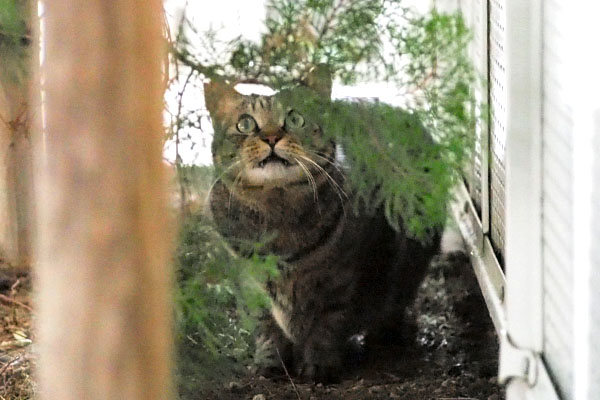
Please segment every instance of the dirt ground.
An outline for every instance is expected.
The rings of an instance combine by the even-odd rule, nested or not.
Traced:
[[[409,313],[415,323],[408,327],[397,345],[374,345],[368,351],[364,360],[349,368],[349,372],[339,384],[326,385],[295,382],[288,376],[283,376],[279,379],[266,379],[262,377],[246,377],[211,390],[197,399],[305,400],[330,399],[358,400],[364,399],[445,400],[504,400],[504,391],[496,382],[498,345],[494,330],[467,257],[464,253],[458,252],[442,256],[433,262],[430,273],[420,289],[418,297]]]
[[[420,289],[418,297],[410,312],[415,323],[409,325],[398,344],[390,345],[371,345],[363,359],[350,366],[341,383],[329,385],[300,383],[287,376],[274,379],[252,376],[244,377],[207,390],[198,399],[302,400],[335,399],[352,400],[367,399],[442,400],[504,400],[504,391],[496,383],[498,343],[471,268],[465,255],[459,252],[442,257],[433,263],[429,276]],[[31,377],[32,361],[31,353],[32,341],[30,302],[31,283],[27,271],[3,268],[0,264],[0,400],[16,400],[32,398],[35,385]]]

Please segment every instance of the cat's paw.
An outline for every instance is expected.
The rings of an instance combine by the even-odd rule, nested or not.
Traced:
[[[276,338],[263,334],[257,336],[255,343],[256,347],[254,358],[254,364],[251,371],[257,375],[269,378],[273,378],[281,376],[285,376],[284,364],[289,364],[290,362],[289,350],[287,345]]]
[[[296,374],[306,381],[312,381],[322,383],[335,383],[339,381],[342,370],[342,357],[339,351],[332,349],[325,350],[321,349],[317,350],[307,346],[303,351],[303,355],[300,360],[296,362],[295,369]]]
[[[336,364],[331,364],[329,365],[302,361],[296,368],[296,372],[303,380],[308,381],[327,384],[330,383],[337,383],[340,381],[341,367]]]
[[[274,340],[266,335],[261,334],[257,336],[255,343],[254,363],[257,368],[257,370],[263,368],[268,368],[280,366],[280,363],[278,359],[276,346]]]

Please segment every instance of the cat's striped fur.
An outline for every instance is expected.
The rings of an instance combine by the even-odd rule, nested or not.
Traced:
[[[220,231],[234,245],[240,240],[259,240],[270,237],[264,250],[281,256],[281,273],[278,279],[269,283],[267,288],[273,300],[272,312],[258,340],[257,362],[265,369],[280,367],[282,359],[298,374],[310,379],[325,381],[335,378],[343,366],[349,338],[356,333],[376,330],[387,321],[400,319],[404,308],[412,299],[430,260],[438,249],[438,237],[430,245],[423,245],[390,228],[382,212],[371,215],[356,216],[352,208],[352,195],[345,186],[343,168],[335,162],[335,145],[322,137],[319,126],[303,118],[300,110],[285,109],[275,96],[243,96],[222,82],[205,85],[205,96],[215,129],[213,149],[214,161],[222,174],[211,192],[210,203],[213,216]]]

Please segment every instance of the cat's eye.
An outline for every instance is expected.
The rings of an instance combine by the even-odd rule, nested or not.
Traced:
[[[237,126],[238,131],[245,134],[248,134],[253,132],[256,131],[257,125],[256,121],[249,115],[246,114],[242,115],[238,121]]]
[[[301,114],[294,110],[291,110],[288,114],[285,120],[285,127],[288,128],[299,128],[303,127],[305,122],[304,118]]]

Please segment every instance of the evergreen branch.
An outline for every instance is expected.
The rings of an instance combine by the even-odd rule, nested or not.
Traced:
[[[203,65],[190,59],[189,58],[187,53],[180,51],[173,47],[171,50],[175,57],[177,61],[188,67],[193,71],[201,75],[209,76],[213,74],[211,68]]]
[[[474,101],[468,90],[473,71],[466,54],[469,35],[460,16],[446,16],[434,12],[426,16],[415,16],[399,6],[400,0],[302,0],[268,0],[270,13],[266,32],[258,44],[238,38],[228,42],[219,41],[215,31],[207,32],[191,45],[182,27],[198,33],[187,20],[183,21],[172,48],[174,62],[189,69],[182,68],[190,81],[219,77],[234,82],[267,84],[280,91],[277,98],[283,99],[290,88],[289,104],[322,127],[323,134],[343,147],[349,168],[344,168],[347,186],[355,193],[355,211],[368,213],[382,208],[391,226],[425,242],[445,221],[450,191],[471,148],[474,119],[469,105]],[[194,337],[200,352],[215,364],[214,360],[250,360],[253,347],[251,337],[258,314],[268,302],[259,285],[277,273],[276,261],[260,255],[259,248],[250,244],[237,244],[253,257],[246,259],[238,258],[203,217],[193,216],[186,224],[178,254],[178,319],[183,337]],[[406,92],[408,110],[400,110],[384,104],[354,104],[310,97],[309,92],[298,85],[311,67],[324,62],[337,78],[345,82],[375,76],[402,87]],[[196,124],[191,119],[195,114],[178,109],[177,134],[183,134]],[[202,169],[181,166],[179,173],[186,174],[186,184],[193,185],[192,169],[197,172]],[[423,140],[427,133],[438,141]],[[203,49],[196,55],[194,48]]]
[[[337,12],[345,5],[346,1],[347,0],[339,0],[338,4],[332,9],[328,17],[325,19],[323,28],[319,34],[319,42],[322,42],[323,39],[330,28],[330,26],[337,16]]]

